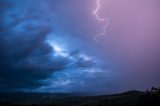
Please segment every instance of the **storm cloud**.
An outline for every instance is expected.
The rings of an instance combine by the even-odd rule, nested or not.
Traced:
[[[53,49],[57,49],[53,47],[47,42],[47,36],[54,31],[54,28],[48,24],[43,24],[47,22],[45,21],[47,20],[42,20],[40,15],[37,15],[38,11],[34,12],[36,13],[30,11],[26,13],[18,13],[15,11],[11,11],[15,9],[15,5],[8,1],[9,2],[3,1],[1,1],[0,4],[0,19],[0,52],[0,90],[3,91],[25,91],[34,89],[47,84],[40,81],[48,78],[51,77],[54,72],[64,70],[65,68],[78,67],[92,67],[94,63],[89,60],[85,60],[82,56],[78,56],[78,52],[70,51],[68,51],[69,56],[68,57],[64,57],[60,55],[56,55],[56,51]],[[74,60],[71,60],[70,57],[74,58]]]

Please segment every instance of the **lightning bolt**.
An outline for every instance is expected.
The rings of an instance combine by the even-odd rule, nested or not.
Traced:
[[[96,41],[97,42],[98,42],[98,38],[102,36],[106,35],[106,29],[108,26],[109,22],[109,18],[108,17],[106,18],[101,18],[98,14],[99,11],[101,7],[101,0],[96,0],[96,2],[97,6],[95,10],[93,10],[93,13],[97,20],[98,21],[105,22],[105,23],[102,28],[102,32],[98,33],[94,38]]]

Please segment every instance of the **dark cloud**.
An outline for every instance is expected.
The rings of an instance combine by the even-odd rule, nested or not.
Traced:
[[[0,11],[4,10],[0,14],[2,16],[0,19],[0,52],[0,90],[1,92],[6,91],[4,92],[17,91],[31,90],[37,88],[38,88],[47,84],[40,80],[44,80],[51,77],[51,76],[54,72],[72,68],[74,67],[76,69],[77,67],[86,68],[92,67],[95,63],[91,60],[87,60],[83,57],[79,56],[81,52],[77,51],[73,51],[69,52],[68,51],[69,57],[64,57],[60,55],[59,56],[55,56],[53,55],[57,53],[55,52],[53,47],[46,42],[48,35],[53,32],[53,28],[49,25],[45,24],[46,25],[42,24],[45,23],[44,20],[39,20],[41,16],[37,16],[32,11],[31,13],[35,15],[34,18],[25,14],[24,13],[23,17],[17,13],[11,12],[7,10],[9,10],[15,9],[8,3],[3,1],[0,5]],[[37,24],[33,24],[37,22],[39,23]],[[6,15],[5,16],[6,13],[10,13]],[[70,59],[70,58],[70,57],[74,59]]]
[[[6,1],[2,0],[0,0],[0,10],[4,10],[10,8],[12,6],[11,3],[7,2],[7,0]]]
[[[48,77],[55,71],[60,70],[64,68],[66,64],[66,60],[62,58],[57,58],[59,59],[57,62],[56,58],[51,59],[51,55],[55,53],[53,49],[49,44],[45,42],[47,36],[51,31],[50,27],[48,26],[38,26],[34,29],[26,25],[19,29],[21,32],[16,31],[16,27],[30,20],[26,18],[26,19],[22,21],[19,21],[19,17],[15,14],[14,17],[6,16],[1,12],[0,15],[2,16],[0,20],[0,31],[1,29],[0,36],[0,86],[0,90],[3,91],[10,91],[18,89],[32,89],[40,86],[43,84],[39,81]],[[5,12],[6,9],[10,8],[12,9],[9,3],[2,1],[4,2],[0,2],[0,10],[4,12]],[[9,23],[7,26],[3,21],[7,18],[5,17],[10,17],[15,24]],[[29,22],[28,25],[30,24]]]

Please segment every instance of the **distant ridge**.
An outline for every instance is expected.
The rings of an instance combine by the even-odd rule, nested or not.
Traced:
[[[158,89],[157,90],[153,89],[155,90],[146,91],[146,92],[137,91],[135,90],[126,92],[119,94],[108,95],[92,96],[82,96],[75,93],[71,94],[63,93],[0,93],[0,106],[160,106],[160,93]]]

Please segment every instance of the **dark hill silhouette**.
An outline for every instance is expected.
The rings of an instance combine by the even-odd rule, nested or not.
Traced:
[[[75,94],[60,94],[42,93],[11,93],[13,94],[6,93],[0,94],[0,106],[160,106],[160,89],[156,88],[149,90],[145,91],[147,92],[134,91],[130,91],[119,94],[112,95],[94,96],[79,96]]]

